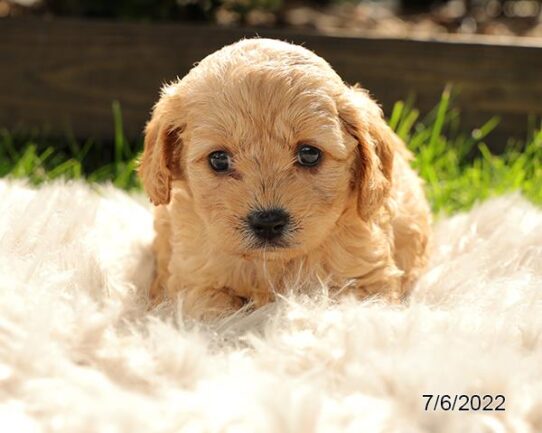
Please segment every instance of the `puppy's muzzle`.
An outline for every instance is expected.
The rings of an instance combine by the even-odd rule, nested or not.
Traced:
[[[281,209],[269,209],[271,210],[258,211],[254,211],[249,214],[247,218],[248,224],[251,230],[258,239],[264,241],[277,241],[283,236],[290,219],[288,213]]]

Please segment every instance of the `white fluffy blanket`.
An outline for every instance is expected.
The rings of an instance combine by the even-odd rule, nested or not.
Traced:
[[[7,433],[44,432],[146,432],[327,432],[542,432],[542,212],[515,195],[489,201],[468,213],[438,222],[430,268],[405,306],[395,307],[375,302],[346,301],[335,305],[322,294],[318,299],[286,298],[248,316],[239,316],[209,328],[184,322],[175,304],[150,313],[145,310],[144,292],[153,272],[149,245],[153,234],[150,210],[142,197],[133,198],[111,187],[98,189],[81,183],[67,184],[55,183],[33,190],[19,183],[0,181],[0,431]],[[425,395],[504,395],[504,411],[467,411],[434,409],[433,400],[427,411]]]

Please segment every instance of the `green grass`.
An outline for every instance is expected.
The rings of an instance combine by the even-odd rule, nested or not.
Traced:
[[[389,120],[391,126],[407,143],[416,156],[414,165],[426,182],[427,193],[434,211],[449,213],[470,208],[475,202],[510,191],[519,190],[534,203],[542,205],[542,125],[532,129],[532,133],[523,142],[511,141],[505,151],[498,155],[492,154],[485,142],[486,137],[498,124],[498,118],[492,118],[468,135],[460,132],[461,119],[459,111],[454,108],[450,90],[446,89],[434,110],[422,119],[410,101],[396,103]],[[142,142],[131,143],[124,137],[120,105],[113,103],[113,117],[115,132],[112,145],[88,141],[82,144],[71,138],[54,141],[38,133],[21,133],[0,129],[0,175],[28,179],[35,184],[55,178],[86,179],[92,182],[111,182],[120,188],[131,190],[140,188],[135,171],[138,155],[142,147]]]
[[[459,111],[453,108],[451,92],[447,87],[443,93],[440,102],[426,118],[419,120],[419,112],[408,103],[400,102],[396,103],[389,121],[392,127],[406,142],[416,157],[414,165],[426,183],[426,190],[434,211],[449,213],[468,209],[475,203],[490,197],[517,190],[534,203],[542,205],[542,124],[532,128],[530,135],[522,142],[510,140],[504,152],[498,154],[492,154],[484,140],[498,125],[499,121],[497,117],[492,118],[468,135],[459,133],[461,121]]]
[[[0,177],[7,176],[15,178],[25,178],[35,185],[45,181],[59,178],[72,179],[85,179],[91,182],[111,182],[119,188],[130,190],[140,188],[135,170],[137,166],[137,159],[142,148],[142,142],[131,143],[126,139],[123,130],[122,115],[119,103],[114,102],[112,106],[114,127],[115,132],[112,143],[100,143],[88,140],[82,144],[72,137],[52,138],[39,132],[31,131],[10,131],[0,128]]]

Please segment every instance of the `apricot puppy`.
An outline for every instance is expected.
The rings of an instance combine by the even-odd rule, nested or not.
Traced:
[[[426,263],[426,249],[430,227],[430,213],[420,180],[409,164],[410,155],[404,144],[385,123],[380,109],[363,88],[347,86],[326,61],[302,47],[270,39],[247,39],[223,48],[205,58],[182,79],[164,87],[146,129],[145,146],[139,171],[144,188],[156,206],[155,220],[157,273],[150,295],[153,299],[182,295],[184,312],[192,317],[207,318],[231,313],[248,301],[259,307],[293,287],[315,287],[324,282],[333,290],[354,293],[359,296],[382,295],[390,299],[398,299],[406,293]]]

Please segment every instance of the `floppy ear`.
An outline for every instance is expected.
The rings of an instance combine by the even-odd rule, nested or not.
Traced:
[[[181,128],[169,126],[162,118],[160,111],[157,106],[152,117],[148,123],[145,130],[144,150],[142,155],[138,172],[145,190],[149,196],[152,203],[156,205],[168,204],[170,200],[171,186],[172,179],[180,177],[180,153],[182,145],[180,134],[182,132]]]
[[[392,181],[393,159],[395,150],[402,147],[400,140],[386,123],[380,108],[363,89],[355,86],[347,88],[339,101],[338,106],[339,116],[343,123],[347,132],[356,139],[358,146],[358,157],[353,176],[354,187],[358,190],[358,211],[363,219],[368,219],[376,209],[382,205],[384,199],[388,196]]]

